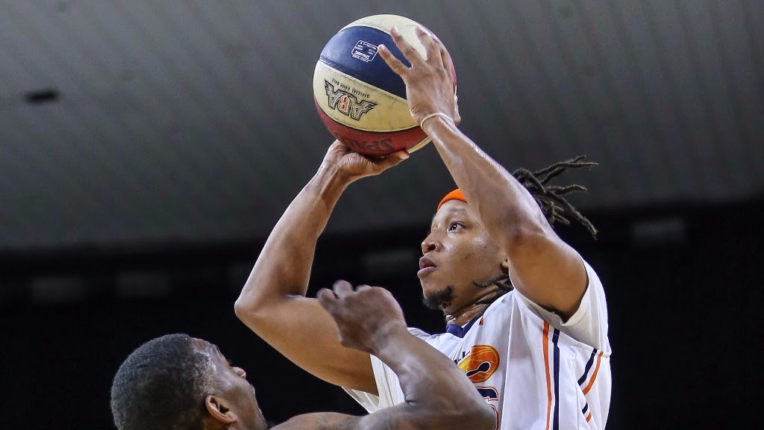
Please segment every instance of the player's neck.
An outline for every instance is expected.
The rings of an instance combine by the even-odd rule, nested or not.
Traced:
[[[446,324],[455,324],[463,326],[473,319],[482,314],[488,306],[488,304],[482,303],[474,303],[470,305],[450,314],[445,314]]]
[[[455,310],[445,309],[444,312],[446,319],[446,324],[456,324],[463,326],[474,319],[481,315],[498,297],[502,295],[502,291],[496,287],[489,287],[481,290],[481,294],[478,296],[467,305]]]
[[[497,288],[487,288],[482,294],[469,304],[453,311],[445,310],[445,319],[447,324],[455,324],[463,326],[475,318],[483,314],[490,305],[502,292]]]

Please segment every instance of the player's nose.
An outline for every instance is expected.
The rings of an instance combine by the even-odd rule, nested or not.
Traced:
[[[423,255],[429,252],[436,251],[440,249],[440,243],[432,232],[422,241],[421,245],[421,250]]]

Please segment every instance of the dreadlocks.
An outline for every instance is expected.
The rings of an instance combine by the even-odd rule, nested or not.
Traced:
[[[546,186],[550,181],[569,169],[596,166],[595,162],[583,161],[586,157],[582,155],[574,158],[556,163],[535,172],[520,167],[512,175],[531,193],[552,227],[556,221],[569,226],[570,222],[563,214],[567,214],[586,227],[591,234],[596,237],[597,231],[591,222],[571,205],[563,196],[573,192],[587,191],[585,187],[577,184],[565,186]]]
[[[512,174],[533,196],[551,226],[558,222],[570,226],[570,221],[562,214],[567,214],[586,227],[589,232],[596,238],[597,230],[590,221],[570,204],[563,196],[573,192],[585,192],[586,188],[577,184],[565,186],[547,186],[551,180],[569,169],[598,166],[596,162],[582,161],[586,158],[585,154],[574,158],[556,163],[535,172],[522,168],[515,170]],[[497,293],[476,303],[478,304],[490,304],[503,295],[514,289],[508,274],[503,274],[497,277],[481,283],[473,281],[473,285],[479,288],[485,288],[495,285],[500,289]]]
[[[484,304],[489,305],[500,297],[514,289],[508,274],[503,274],[499,276],[482,283],[474,281],[472,282],[476,287],[481,288],[486,288],[490,286],[495,285],[500,289],[495,295],[485,298],[475,303],[478,304]]]

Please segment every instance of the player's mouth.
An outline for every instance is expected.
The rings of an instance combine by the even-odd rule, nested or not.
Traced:
[[[422,277],[437,269],[437,265],[434,264],[430,259],[426,257],[422,257],[419,261],[419,270],[417,276],[421,278]]]

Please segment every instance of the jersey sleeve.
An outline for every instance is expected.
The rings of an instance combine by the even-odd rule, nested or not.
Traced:
[[[378,410],[396,405],[404,402],[405,398],[401,389],[399,380],[396,374],[376,356],[370,355],[372,367],[378,392],[378,395],[358,390],[343,388],[348,394],[370,413],[372,413]],[[409,333],[421,339],[426,339],[429,335],[421,330],[414,328],[408,328]]]
[[[567,321],[563,322],[560,316],[553,312],[547,310],[536,304],[516,290],[517,295],[522,298],[521,302],[528,306],[543,319],[564,333],[576,340],[608,353],[611,352],[608,337],[608,317],[606,300],[602,283],[594,270],[586,261],[582,259],[587,274],[588,284],[580,305],[576,311]]]

